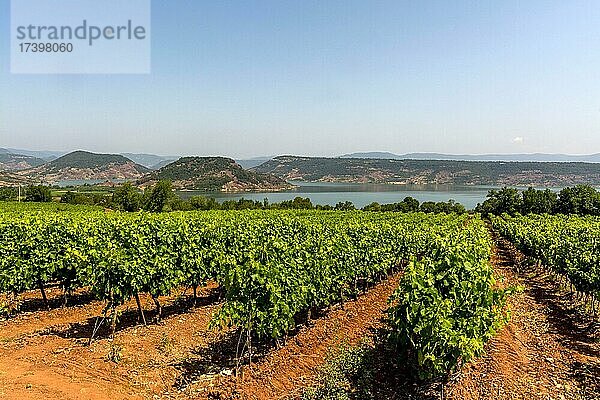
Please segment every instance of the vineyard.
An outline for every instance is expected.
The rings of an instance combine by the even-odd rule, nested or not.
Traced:
[[[170,349],[169,335],[186,337],[190,347],[177,357],[195,357],[193,347],[202,342],[204,356],[195,361],[178,362],[172,354],[158,370],[149,359],[147,375],[171,371],[161,388],[185,387],[209,370],[226,373],[231,368],[234,382],[247,371],[259,371],[246,384],[254,394],[275,372],[263,361],[265,357],[281,357],[280,374],[298,367],[277,349],[297,346],[297,351],[319,352],[325,358],[325,343],[343,343],[327,339],[327,335],[358,335],[367,335],[368,324],[382,324],[376,340],[384,342],[386,363],[403,366],[408,375],[423,382],[444,380],[486,356],[498,333],[518,329],[509,319],[509,310],[524,322],[510,295],[519,284],[498,279],[513,272],[496,270],[499,243],[479,216],[470,215],[348,211],[285,210],[205,211],[159,213],[120,213],[97,208],[52,204],[41,205],[0,203],[0,326],[7,328],[4,343],[12,343],[15,327],[30,319],[41,346],[53,334],[69,349],[75,344],[80,358],[87,359],[90,351],[101,353],[97,369],[110,364],[130,371],[134,354],[149,351],[148,357],[166,357],[169,351],[155,355],[138,341],[151,334],[157,349]],[[531,262],[526,265],[549,268],[554,280],[562,280],[594,309],[599,293],[600,219],[591,217],[504,215],[490,219],[492,230],[512,242]],[[120,345],[126,340],[139,344],[127,347],[125,363]],[[221,377],[225,394],[238,390]],[[342,318],[344,324],[334,328],[328,326],[331,318]],[[280,391],[273,391],[246,398],[269,398]],[[81,322],[78,309],[84,310],[89,322]],[[232,360],[205,363],[202,358]],[[59,325],[45,325],[44,320],[60,321]],[[33,298],[41,308],[30,311]],[[188,314],[196,323],[185,324]],[[5,384],[0,373],[0,394]],[[147,394],[151,398],[156,392],[150,388]],[[50,347],[51,360],[56,348]]]
[[[397,270],[405,271],[398,289],[391,300],[390,323],[400,353],[418,360],[419,373],[425,375],[443,375],[483,351],[483,346],[503,320],[504,292],[493,288],[495,282],[489,262],[491,243],[482,220],[466,216],[386,213],[290,211],[200,212],[145,214],[106,213],[95,209],[78,210],[66,208],[37,210],[27,207],[5,205],[0,220],[0,288],[6,299],[3,306],[6,314],[18,312],[21,294],[36,289],[45,301],[47,287],[61,287],[66,305],[71,292],[84,288],[106,303],[101,320],[112,325],[113,333],[118,321],[118,308],[133,297],[137,300],[141,320],[146,321],[139,299],[141,294],[150,295],[156,306],[157,319],[161,314],[160,298],[182,287],[195,291],[210,281],[217,283],[225,301],[212,318],[211,326],[223,329],[234,327],[244,334],[247,351],[252,354],[252,340],[283,339],[301,323],[303,315],[310,320],[311,313],[356,297]]]
[[[511,217],[507,215],[492,218],[493,228],[515,244],[522,252],[563,278],[576,292],[580,293],[589,299],[593,312],[595,312],[596,300],[600,298],[600,219],[596,217],[583,217],[559,215],[555,216],[544,215]]]

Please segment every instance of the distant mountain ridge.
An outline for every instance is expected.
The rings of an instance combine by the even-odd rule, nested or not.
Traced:
[[[339,158],[356,158],[379,159],[393,159],[400,160],[404,159],[421,160],[444,160],[467,161],[504,161],[527,162],[575,162],[600,163],[600,153],[587,155],[548,154],[544,153],[500,154],[482,154],[478,155],[460,154],[428,153],[410,153],[399,155],[388,152],[358,152],[339,156]]]
[[[416,152],[401,154],[383,151],[374,151],[372,152],[358,152],[337,156],[341,158],[400,159],[433,160],[480,161],[556,162],[589,162],[593,163],[600,162],[600,153],[584,155],[577,155],[542,153],[474,154],[453,154],[429,152]],[[177,159],[181,156],[165,156],[148,153],[121,152],[120,154],[137,163],[151,169],[157,169]],[[0,148],[0,154],[9,154],[34,157],[46,161],[51,161],[68,153],[64,151],[37,151],[22,149]],[[260,156],[235,160],[243,167],[248,168],[255,167],[276,157],[277,156]]]
[[[431,160],[356,158],[319,158],[295,156],[281,156],[252,169],[257,172],[273,174],[283,179],[291,181],[365,183],[415,184],[439,184],[513,186],[566,186],[578,184],[600,185],[600,163],[538,162],[526,162]]]
[[[452,155],[437,153],[412,153],[401,155],[385,152],[354,153],[337,157],[303,157],[299,156],[259,157],[238,162],[226,157],[186,157],[176,160],[150,154],[125,153],[149,165],[159,161],[151,169],[120,154],[98,154],[79,150],[46,162],[42,159],[24,154],[14,154],[12,149],[0,149],[0,185],[37,183],[54,184],[61,181],[127,180],[146,185],[159,179],[172,179],[176,188],[212,191],[272,191],[283,190],[293,187],[285,181],[341,182],[407,184],[433,184],[533,186],[566,186],[582,183],[600,186],[600,154],[583,156],[536,154],[490,155]],[[454,158],[488,158],[482,161],[458,160]],[[536,161],[525,161],[524,158],[536,158]],[[244,169],[242,163],[253,168]],[[510,160],[496,161],[501,158]],[[572,162],[573,157],[579,161]]]
[[[232,192],[237,191],[276,191],[288,189],[294,187],[281,179],[271,174],[264,174],[244,169],[232,159],[223,157],[183,157],[147,175],[138,182],[141,185],[148,185],[160,180],[170,180],[175,188],[189,190],[222,191]]]
[[[240,165],[245,169],[250,169],[258,166],[274,158],[276,156],[266,156],[264,157],[257,157],[246,159],[236,159],[236,162]]]
[[[153,154],[141,153],[119,153],[122,155],[133,161],[150,169],[154,170],[159,169],[164,166],[171,162],[175,161],[180,158],[177,156],[162,156]]]

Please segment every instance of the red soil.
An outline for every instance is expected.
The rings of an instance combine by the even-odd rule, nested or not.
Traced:
[[[113,344],[106,328],[102,328],[90,347],[87,343],[97,317],[102,314],[103,304],[94,300],[79,305],[46,311],[37,300],[38,311],[26,312],[0,323],[0,398],[29,400],[82,399],[102,400],[106,399],[211,398],[273,399],[296,392],[316,375],[328,352],[341,343],[353,344],[370,334],[370,330],[378,327],[389,297],[397,285],[399,277],[395,276],[380,284],[355,300],[333,308],[294,335],[280,349],[266,348],[262,357],[251,365],[242,366],[240,376],[229,375],[235,366],[234,351],[237,340],[233,332],[220,332],[209,329],[209,321],[219,306],[213,287],[205,288],[200,307],[180,307],[175,296],[161,299],[167,315],[160,323],[143,326],[137,322],[136,304],[133,300],[124,305]],[[153,314],[152,300],[141,297],[149,320]],[[52,303],[59,303],[60,289],[48,290],[48,296]],[[115,363],[108,356],[114,348],[121,359]],[[37,292],[25,294],[27,300],[39,297]]]
[[[525,267],[524,257],[505,240],[496,237],[497,246],[496,255],[493,260],[496,272],[505,278],[504,284],[524,287],[523,292],[512,296],[509,301],[511,320],[488,345],[486,355],[465,367],[453,383],[446,387],[447,398],[468,400],[483,399],[600,399],[600,338],[599,325],[567,289],[561,289],[557,279],[538,267]]]

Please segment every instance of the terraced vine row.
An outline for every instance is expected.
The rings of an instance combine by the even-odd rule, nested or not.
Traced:
[[[390,321],[396,338],[425,369],[445,372],[478,353],[501,319],[502,293],[493,289],[494,282],[489,264],[490,244],[482,220],[465,216],[385,213],[292,211],[198,212],[159,214],[127,214],[96,211],[34,211],[13,206],[4,206],[0,221],[0,291],[16,299],[24,290],[41,289],[56,282],[67,292],[86,286],[100,299],[106,301],[106,312],[116,315],[116,308],[141,293],[149,293],[155,300],[181,286],[197,287],[210,280],[216,281],[225,293],[225,302],[213,319],[214,326],[235,326],[260,337],[280,338],[296,326],[296,316],[312,309],[325,307],[355,295],[362,289],[383,279],[392,271],[405,266],[407,271],[394,298]]]

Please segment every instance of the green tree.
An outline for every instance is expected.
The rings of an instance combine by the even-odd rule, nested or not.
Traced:
[[[420,207],[420,211],[426,213],[440,213],[451,214],[453,213],[458,214],[462,214],[466,212],[465,207],[461,204],[451,199],[446,202],[430,202],[432,201],[422,203]]]
[[[543,214],[545,213],[550,214],[554,212],[557,202],[557,194],[548,189],[544,190],[537,190],[531,187],[521,193],[523,201],[521,213],[526,214],[532,213],[535,214]]]
[[[179,197],[176,197],[169,201],[168,207],[169,207],[171,211],[189,211],[193,210],[193,208],[190,202],[184,200]]]
[[[485,215],[490,214],[498,215],[504,213],[512,215],[521,212],[523,201],[520,193],[517,189],[504,187],[500,190],[490,190],[484,203],[480,204],[476,207],[476,211]]]
[[[112,197],[113,196],[104,194],[96,193],[95,193],[90,196],[92,200],[92,204],[108,208],[112,207]]]
[[[295,209],[312,209],[314,208],[312,203],[310,199],[309,198],[295,197],[293,201],[292,202],[292,208]]]
[[[380,210],[383,211],[389,211],[409,213],[410,212],[418,212],[420,204],[418,200],[417,200],[412,197],[407,197],[401,202],[381,205]]]
[[[437,213],[438,207],[436,203],[431,201],[426,201],[428,202],[423,202],[420,206],[420,211],[426,213]]]
[[[242,198],[238,200],[236,207],[237,210],[254,209],[262,209],[263,202],[260,202]]]
[[[335,208],[328,204],[322,205],[317,204],[316,206],[315,204],[315,209],[318,210],[326,211],[330,211],[334,209]]]
[[[314,207],[310,199],[308,198],[304,198],[297,196],[293,200],[289,200],[283,201],[277,204],[273,204],[271,208],[278,209],[313,209]]]
[[[140,210],[141,204],[142,199],[140,194],[136,188],[130,183],[125,183],[117,188],[114,192],[112,196],[112,202],[115,207],[121,210],[131,212],[135,212]]]
[[[567,214],[590,215],[600,215],[600,194],[592,187],[588,185],[578,185],[573,188],[566,188],[560,191],[556,208],[556,213]]]
[[[154,187],[145,189],[144,195],[143,208],[148,211],[153,212],[157,212],[170,211],[171,209],[169,203],[177,197],[173,192],[172,183],[169,181],[161,180]]]
[[[50,188],[45,186],[40,185],[38,186],[31,186],[26,189],[25,197],[25,201],[32,202],[51,202],[52,198]]]
[[[362,211],[372,211],[374,212],[381,211],[381,205],[377,202],[373,202],[367,205],[362,208]]]
[[[87,195],[71,191],[67,191],[66,193],[62,195],[60,200],[62,204],[63,203],[77,205],[91,205],[95,204],[94,198],[91,196],[87,196]]]
[[[215,210],[220,208],[219,203],[213,198],[209,198],[201,196],[193,196],[188,200],[193,210]]]
[[[460,203],[459,203],[452,199],[451,198],[448,202],[442,203],[443,205],[444,212],[448,214],[450,213],[463,214],[467,212],[466,208]]]
[[[17,200],[18,194],[18,189],[14,188],[0,188],[0,201],[10,201]]]
[[[418,200],[412,197],[406,197],[401,203],[404,209],[400,211],[407,212],[415,212],[419,211],[419,208],[420,204]]]
[[[342,211],[351,211],[356,209],[353,203],[349,201],[344,201],[346,202],[338,202],[335,207],[335,210]]]

